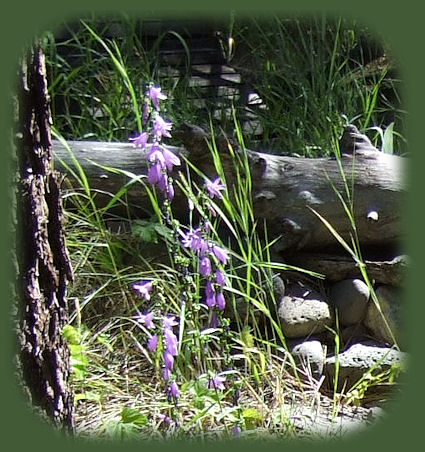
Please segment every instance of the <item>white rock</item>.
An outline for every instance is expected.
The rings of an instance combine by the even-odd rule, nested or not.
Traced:
[[[326,357],[324,349],[320,341],[316,340],[308,340],[303,342],[299,343],[292,348],[291,352],[295,359],[304,367],[308,370],[309,369],[312,375],[317,378],[322,374],[323,370],[324,362]]]
[[[359,279],[346,279],[332,285],[329,295],[331,305],[335,309],[338,316],[339,322],[342,326],[349,326],[360,322],[363,318],[367,309],[370,291],[366,283]]]
[[[287,288],[286,294],[282,299],[279,306],[278,313],[284,335],[289,338],[303,337],[325,331],[327,326],[331,326],[333,319],[332,313],[329,305],[319,293],[296,285]]]
[[[401,297],[400,290],[391,286],[384,285],[377,288],[375,292],[378,299],[381,313],[375,303],[372,299],[370,300],[366,315],[364,322],[365,326],[370,329],[374,337],[379,340],[386,342],[390,345],[394,345],[394,338],[398,344],[400,341],[400,337]]]
[[[338,374],[339,376],[338,387],[342,388],[345,384],[345,390],[349,390],[352,386],[362,378],[366,372],[373,368],[373,374],[381,372],[390,368],[392,364],[404,362],[406,360],[407,354],[388,347],[382,347],[372,343],[366,344],[357,343],[353,345],[348,349],[337,356],[330,357],[325,360],[324,372],[328,379],[328,384],[333,385],[333,381],[335,376],[336,362],[338,362]]]

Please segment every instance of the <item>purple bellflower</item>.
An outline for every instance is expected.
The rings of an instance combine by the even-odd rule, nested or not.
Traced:
[[[148,301],[150,300],[150,291],[152,290],[153,286],[152,280],[147,282],[141,282],[133,284],[133,288],[137,291]]]
[[[167,350],[165,350],[163,354],[163,357],[165,368],[171,371],[172,371],[174,364],[174,356]]]
[[[157,348],[159,339],[157,335],[152,335],[148,340],[147,347],[150,352],[155,352],[155,351]]]
[[[159,104],[160,100],[164,100],[168,98],[167,97],[164,93],[161,92],[161,87],[159,87],[151,86],[146,93],[149,98],[152,102],[152,103],[157,111],[159,108]]]
[[[201,275],[204,276],[210,276],[212,272],[212,268],[210,259],[206,256],[203,256],[201,259],[199,269]]]
[[[209,280],[208,280],[206,284],[205,293],[206,297],[205,301],[208,307],[211,308],[215,306],[216,304],[216,296],[214,284]]]
[[[215,272],[216,278],[216,283],[220,285],[221,287],[225,287],[226,285],[226,278],[224,273],[220,270],[216,270],[216,274]]]
[[[219,292],[216,296],[216,305],[219,310],[224,310],[226,305],[225,297],[224,296],[222,292]]]
[[[139,314],[136,316],[136,320],[146,326],[146,328],[151,329],[155,328],[155,326],[153,323],[153,312],[149,312],[146,314]]]
[[[178,355],[178,343],[176,335],[175,335],[171,329],[167,328],[165,328],[163,332],[165,340],[167,350],[171,355],[176,356]]]
[[[178,324],[179,323],[175,320],[175,316],[168,316],[163,318],[163,325],[165,329],[170,329],[174,326],[177,326]]]
[[[137,136],[133,138],[129,138],[130,141],[132,141],[135,147],[139,147],[143,149],[145,149],[149,138],[149,133],[147,132],[142,132]]]
[[[177,385],[175,381],[173,380],[171,380],[169,384],[169,386],[167,390],[167,394],[175,398],[176,400],[179,396],[179,390]]]
[[[208,380],[206,384],[207,388],[212,389],[220,390],[224,390],[225,388],[223,383],[226,381],[226,377],[220,376],[221,375],[216,375]]]
[[[224,265],[226,265],[230,255],[230,253],[228,250],[221,247],[217,245],[213,245],[213,253],[220,262]]]
[[[222,184],[220,178],[216,178],[214,181],[207,180],[205,186],[211,198],[217,197],[217,198],[221,199],[222,197],[221,191],[225,190],[226,186]]]
[[[165,121],[158,113],[155,117],[154,124],[154,133],[155,137],[159,142],[163,136],[166,137],[171,138],[171,136],[170,132],[172,127],[172,123],[170,122]]]

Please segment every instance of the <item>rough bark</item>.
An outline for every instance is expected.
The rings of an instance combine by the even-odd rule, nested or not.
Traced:
[[[70,371],[69,350],[61,334],[62,328],[68,321],[66,294],[67,281],[72,280],[72,270],[65,244],[60,187],[60,175],[52,170],[52,150],[50,130],[51,120],[45,73],[44,57],[40,48],[36,45],[25,55],[20,73],[17,104],[17,131],[15,145],[17,164],[16,214],[17,218],[16,233],[17,239],[17,276],[16,287],[18,318],[18,348],[17,352],[18,370],[22,385],[34,408],[44,417],[48,417],[59,427],[73,431],[73,395],[68,383]]]
[[[321,249],[335,245],[337,241],[328,228],[312,210],[324,217],[341,236],[351,244],[352,226],[341,202],[340,195],[348,204],[347,187],[351,193],[357,232],[361,245],[387,247],[399,244],[403,236],[402,219],[402,208],[406,189],[403,174],[404,158],[368,149],[359,151],[352,155],[342,155],[341,164],[334,158],[323,158],[311,159],[272,155],[247,150],[252,179],[254,212],[260,226],[266,219],[269,238],[281,237],[278,248],[287,252],[311,249]],[[110,167],[146,176],[147,170],[145,158],[146,152],[134,148],[131,144],[84,142],[70,142],[69,146],[88,177],[92,188],[99,191],[95,202],[106,204],[108,197],[99,192],[116,193],[130,179],[124,175],[111,173],[104,167]],[[170,148],[177,153],[184,154],[210,178],[216,174],[208,149],[193,140],[185,142],[185,148]],[[150,212],[150,203],[142,184],[136,184],[127,194],[127,205],[133,205]],[[53,142],[58,169],[70,175],[69,168],[75,167],[70,154],[60,142]],[[234,160],[223,145],[221,154],[229,189],[236,179],[234,175]],[[173,205],[176,213],[185,211],[186,204],[177,191]]]

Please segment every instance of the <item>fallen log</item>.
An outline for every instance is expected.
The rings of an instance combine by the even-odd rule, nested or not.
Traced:
[[[328,282],[335,282],[347,279],[356,278],[361,278],[362,274],[360,268],[350,256],[346,256],[331,254],[300,252],[286,259],[286,263],[291,265],[322,274]],[[402,286],[405,280],[405,276],[408,266],[408,258],[405,254],[386,261],[364,259],[364,264],[369,278],[377,284],[385,284],[395,286]]]
[[[341,198],[352,204],[358,240],[362,246],[387,247],[399,244],[403,238],[402,217],[406,188],[403,174],[404,158],[397,156],[385,154],[376,150],[358,150],[354,155],[342,155],[340,162],[333,157],[312,159],[308,158],[271,155],[247,150],[246,154],[251,171],[254,214],[260,226],[266,219],[269,239],[280,237],[278,250],[290,251],[322,249],[337,244],[337,240],[317,214],[323,217],[350,245],[353,232],[353,227],[341,202]],[[131,179],[122,172],[128,172],[140,176],[147,176],[146,153],[131,144],[69,141],[68,145],[72,153],[59,141],[53,141],[57,170],[67,174],[71,184],[75,184],[70,169],[76,170],[76,161],[82,167],[92,189],[97,192],[95,200],[101,207]],[[209,177],[215,177],[216,173],[212,159],[206,147],[193,146],[188,142],[185,149],[169,146],[172,151],[187,158]],[[144,185],[136,182],[126,194],[125,207],[139,214],[153,212]],[[220,151],[228,186],[235,181],[234,161],[224,145]],[[178,216],[187,211],[187,202],[177,190],[173,207]],[[351,194],[351,202],[347,197],[347,186]],[[115,173],[107,168],[115,168],[121,171]],[[184,172],[183,166],[178,169]]]

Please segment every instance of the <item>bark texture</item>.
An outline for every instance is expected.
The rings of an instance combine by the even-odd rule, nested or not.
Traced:
[[[70,371],[69,350],[61,334],[62,328],[68,321],[66,294],[67,281],[73,279],[72,270],[66,248],[63,224],[63,214],[60,192],[60,175],[52,170],[51,119],[45,72],[44,57],[40,48],[36,45],[25,55],[20,73],[17,104],[17,131],[15,145],[17,164],[16,216],[17,220],[17,275],[16,288],[18,316],[18,371],[23,387],[31,402],[38,412],[53,420],[54,424],[67,430],[73,431],[73,395],[68,383]]]

